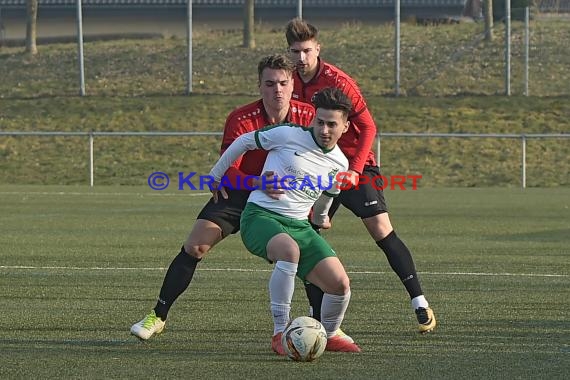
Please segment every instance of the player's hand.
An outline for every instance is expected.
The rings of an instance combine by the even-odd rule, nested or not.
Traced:
[[[321,229],[330,229],[332,226],[332,222],[330,220],[329,216],[327,216],[326,215],[325,220],[321,226]]]
[[[347,190],[348,189],[357,186],[359,183],[359,178],[360,174],[357,172],[353,170],[348,170],[348,171],[341,173],[341,177],[340,177],[342,181],[343,187],[345,186]]]
[[[211,193],[212,191],[214,203],[218,203],[219,198],[220,193],[221,195],[224,199],[228,199],[228,195],[226,189],[223,187],[221,187],[219,182],[213,182],[210,188]]]
[[[285,193],[285,190],[281,187],[281,183],[278,176],[272,171],[266,171],[259,177],[252,182],[253,186],[256,187],[266,193],[270,198],[275,199],[279,199],[281,195]],[[262,177],[265,177],[265,180],[262,180]]]
[[[349,179],[350,182],[352,186],[354,186],[358,185],[359,181],[359,176],[361,175],[357,172],[353,170],[349,170],[348,169],[346,178]]]
[[[330,220],[329,215],[325,216],[323,223],[319,224],[316,224],[315,221],[311,221],[311,224],[316,231],[319,232],[317,231],[322,229],[326,230],[329,229],[332,227],[332,223]]]

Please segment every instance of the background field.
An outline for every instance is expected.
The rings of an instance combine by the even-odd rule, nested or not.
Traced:
[[[0,191],[0,248],[0,307],[3,317],[0,332],[0,375],[4,378],[135,378],[150,377],[183,378],[379,378],[525,378],[564,379],[570,371],[570,326],[568,322],[570,221],[570,190],[566,188],[536,189],[427,189],[387,192],[396,229],[413,251],[426,293],[436,312],[439,325],[434,333],[419,337],[406,294],[384,258],[359,223],[343,209],[327,237],[338,252],[352,279],[353,298],[343,327],[362,345],[362,355],[328,353],[312,364],[293,363],[273,355],[269,348],[271,328],[266,286],[271,267],[245,251],[237,235],[225,240],[201,263],[191,287],[173,308],[164,334],[144,344],[129,335],[129,327],[153,307],[165,271],[206,198],[194,192],[157,194],[144,187],[98,187],[92,191],[72,186],[0,186]],[[304,291],[298,286],[295,294],[293,316],[306,314]]]

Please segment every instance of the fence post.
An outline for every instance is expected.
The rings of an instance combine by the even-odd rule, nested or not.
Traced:
[[[193,75],[192,71],[193,47],[192,43],[193,35],[192,29],[193,27],[193,0],[187,0],[187,21],[186,19],[187,25],[186,35],[187,43],[187,63],[186,67],[187,71],[186,76],[187,83],[186,84],[186,95],[190,95],[193,90]]]
[[[83,32],[82,9],[82,0],[76,0],[76,14],[78,46],[79,75],[80,87],[80,96],[85,96],[85,78],[84,63],[83,40]]]
[[[302,19],[302,13],[303,5],[302,0],[297,0],[297,17],[300,19]]]
[[[505,95],[510,97],[511,93],[511,0],[506,0],[505,3]]]
[[[522,149],[521,162],[522,166],[521,168],[522,174],[521,172],[522,180],[522,188],[525,189],[526,187],[526,135],[523,134],[521,137],[522,145]]]
[[[380,143],[381,138],[380,137],[380,133],[376,134],[376,161],[379,168],[380,166],[380,161],[381,155],[380,151],[381,147],[381,141]]]
[[[395,44],[394,48],[395,60],[394,64],[395,66],[394,70],[395,78],[395,84],[394,82],[395,90],[395,95],[397,98],[400,94],[400,26],[401,28],[400,21],[400,0],[395,0],[395,7],[394,11],[395,23]]]
[[[93,188],[94,184],[94,164],[93,143],[94,137],[92,129],[89,133],[89,163],[90,183],[90,187]]]

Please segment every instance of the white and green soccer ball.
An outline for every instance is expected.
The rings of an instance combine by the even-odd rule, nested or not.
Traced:
[[[315,360],[323,354],[327,343],[327,337],[325,329],[320,322],[313,318],[304,316],[295,319],[289,323],[283,333],[281,341],[284,349],[290,359],[295,361],[308,362]]]

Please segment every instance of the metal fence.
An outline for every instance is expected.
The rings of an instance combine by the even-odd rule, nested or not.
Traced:
[[[376,148],[377,162],[381,162],[381,140],[387,138],[422,138],[465,139],[483,138],[486,139],[509,139],[520,140],[521,145],[520,166],[520,184],[522,188],[527,188],[527,141],[531,139],[570,139],[570,134],[565,133],[551,134],[487,134],[465,133],[379,133],[376,137]],[[27,136],[50,137],[88,137],[88,143],[89,159],[88,170],[89,186],[93,187],[95,183],[95,178],[94,141],[96,137],[167,137],[185,136],[189,137],[208,136],[222,136],[222,132],[98,132],[94,131],[86,132],[60,132],[24,131],[0,131],[0,136]]]
[[[303,7],[394,7],[394,0],[255,0],[256,7],[270,7],[275,8],[296,7],[300,2]],[[86,6],[182,6],[188,4],[188,0],[82,0],[82,3]],[[402,6],[413,6],[432,7],[451,6],[462,7],[466,0],[400,0]],[[242,7],[246,0],[189,0],[195,6],[202,7]],[[62,6],[74,7],[78,0],[38,0],[39,5],[51,7]],[[0,6],[9,7],[26,7],[26,0],[0,0]]]
[[[378,29],[377,35],[361,41],[355,38],[345,46],[352,54],[344,54],[339,51],[323,50],[326,59],[346,71],[361,83],[368,83],[362,89],[365,94],[384,94],[435,96],[449,96],[465,94],[488,95],[504,94],[509,95],[570,96],[570,22],[566,19],[559,20],[544,16],[538,8],[529,8],[528,20],[514,16],[511,22],[496,21],[494,29],[495,40],[491,43],[484,41],[484,24],[476,17],[475,22],[439,27],[432,25],[418,26],[419,18],[401,13],[398,17],[393,9],[385,6],[382,10],[395,25]],[[70,35],[66,42],[77,42],[78,61],[63,61],[61,67],[49,81],[51,85],[74,83],[73,94],[104,96],[108,95],[99,83],[112,87],[113,82],[121,79],[118,73],[128,73],[139,67],[140,75],[129,78],[131,83],[146,81],[145,86],[134,91],[137,95],[160,92],[164,94],[197,93],[233,94],[243,91],[243,86],[216,85],[211,79],[232,76],[231,68],[220,65],[213,67],[203,58],[221,52],[198,39],[192,44],[194,36],[186,33],[200,20],[184,19],[184,12],[179,9],[176,14],[155,15],[157,23],[163,17],[162,24],[154,29],[152,14],[141,21],[128,12],[115,15],[110,23],[105,17],[91,14],[81,17],[81,11],[67,21]],[[158,56],[155,52],[131,51],[109,50],[105,57],[94,57],[89,50],[83,48],[83,38],[76,37],[76,30],[89,30],[93,36],[100,24],[101,33],[96,36],[103,39],[107,33],[120,37],[121,33],[132,34],[135,29],[150,34],[173,34],[181,38],[176,41],[165,38],[163,51]],[[13,66],[21,63],[7,59],[0,69],[0,76],[5,85],[0,84],[0,96],[7,98],[22,96],[19,76],[24,76],[34,68],[32,63],[25,68]],[[25,28],[25,19],[16,24],[8,19],[0,37],[10,41],[16,30]],[[51,95],[69,95],[69,89],[41,87],[34,96]],[[256,62],[262,54],[275,51],[275,46],[259,46],[251,55],[251,62]],[[42,26],[37,38],[42,39],[42,30],[49,30],[49,22],[40,11],[39,20]],[[248,77],[252,83],[256,81],[254,70],[238,73],[241,78]],[[359,36],[358,26],[352,29],[344,27],[343,32],[349,36]],[[142,67],[164,65],[164,70],[154,73]],[[376,61],[364,55],[363,49],[374,49]],[[434,8],[447,1],[435,1],[421,4]],[[54,19],[53,29],[64,28],[62,20]],[[401,2],[402,12],[417,2]],[[426,41],[418,41],[417,28],[421,28]],[[74,20],[82,20],[86,27],[73,26]],[[512,15],[524,15],[524,9],[514,9]],[[113,62],[114,68],[104,67],[107,62]],[[321,34],[326,43],[328,30]],[[234,54],[243,54],[236,45]],[[5,3],[24,0],[0,0]],[[303,6],[308,7],[311,2],[305,1]],[[384,5],[392,2],[373,2]],[[132,61],[124,60],[131,55]],[[327,11],[335,12],[330,6]],[[74,9],[66,2],[69,9]]]

